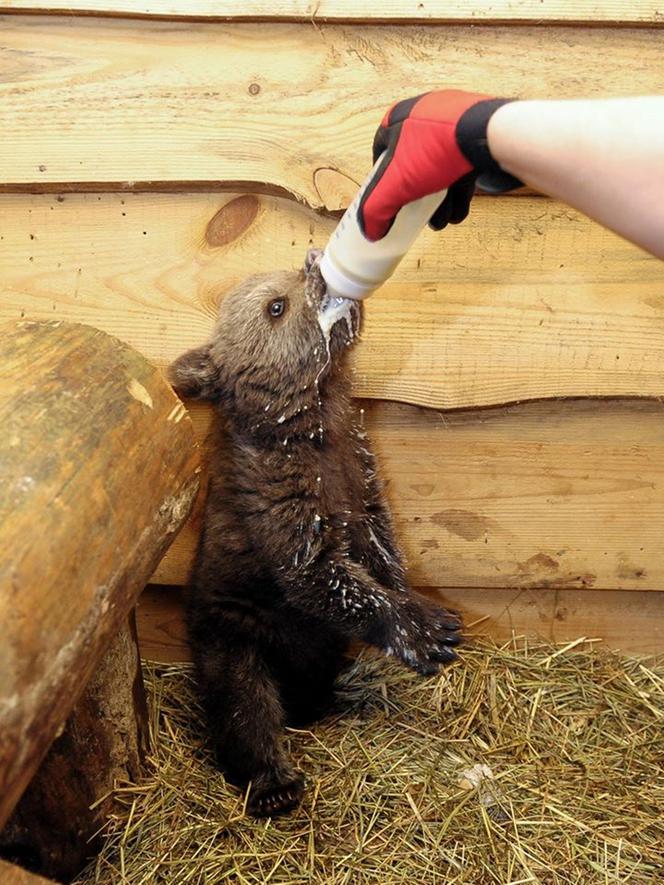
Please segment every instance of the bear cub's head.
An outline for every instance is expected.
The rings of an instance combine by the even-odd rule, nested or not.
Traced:
[[[335,377],[340,377],[347,347],[356,339],[361,324],[361,306],[359,302],[330,298],[319,268],[320,250],[310,250],[300,272],[282,271],[250,277],[223,298],[211,340],[206,344],[182,355],[170,367],[169,376],[177,392],[183,397],[213,400],[220,403],[233,415],[250,418],[270,412],[295,401],[307,399],[306,392],[318,396]]]

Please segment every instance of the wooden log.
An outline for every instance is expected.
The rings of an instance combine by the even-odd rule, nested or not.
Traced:
[[[0,341],[0,531],[0,719],[0,826],[4,823],[79,696],[108,643],[126,617],[142,587],[190,510],[198,485],[198,454],[192,443],[191,426],[180,403],[155,367],[127,345],[93,328],[60,322],[22,322],[4,327]]]
[[[659,401],[564,400],[493,409],[445,413],[394,404],[364,402],[366,424],[386,480],[400,538],[410,566],[410,579],[415,586],[446,587],[658,590],[664,586],[664,561],[661,554],[661,526],[664,519],[664,405]],[[185,584],[200,530],[200,513],[195,513],[155,572],[154,583]],[[200,439],[207,433],[209,413],[200,407],[192,412]]]
[[[664,592],[605,590],[489,588],[417,588],[423,593],[463,613],[468,634],[472,636],[488,636],[498,641],[507,641],[514,635],[543,638],[555,642],[570,642],[582,636],[601,639],[604,644],[625,654],[646,655],[661,655],[664,651]],[[149,585],[141,596],[137,609],[138,628],[142,652],[150,660],[169,662],[190,660],[183,614],[181,588]]]
[[[479,22],[613,23],[618,24],[635,23],[662,24],[661,8],[655,0],[609,0],[600,4],[595,0],[544,0],[429,0],[425,3],[417,0],[289,0],[276,4],[270,0],[174,0],[69,0],[65,3],[60,0],[1,0],[0,12],[40,14],[83,14],[214,21],[296,21],[319,24],[336,21],[355,22],[427,23],[464,21]]]
[[[21,867],[0,860],[0,881],[5,885],[52,885],[52,880],[48,880],[42,877],[29,872]]]
[[[26,865],[32,871],[60,881],[70,881],[96,853],[101,843],[99,830],[115,807],[112,792],[116,785],[138,780],[148,740],[148,718],[133,612],[129,624],[115,636],[67,721],[62,735],[56,738],[5,827],[0,832],[0,857]]]
[[[0,51],[0,181],[7,190],[115,189],[178,189],[193,187],[258,190],[287,195],[321,209],[326,205],[317,185],[322,178],[340,180],[351,193],[369,170],[372,135],[385,110],[396,98],[447,83],[503,95],[588,97],[661,92],[664,62],[658,30],[563,27],[381,26],[370,25],[218,24],[61,17],[5,16]]]
[[[520,200],[476,199],[467,221],[440,234],[424,231],[390,282],[366,303],[363,342],[353,350],[355,395],[384,398],[437,407],[462,408],[560,396],[661,396],[664,392],[664,297],[662,293],[662,264],[574,211],[549,200],[525,197]],[[125,340],[163,367],[187,349],[201,344],[211,330],[219,300],[252,269],[259,272],[300,265],[309,245],[324,245],[335,224],[287,201],[253,196],[72,194],[62,195],[0,195],[0,317],[19,318],[23,315],[89,322]]]

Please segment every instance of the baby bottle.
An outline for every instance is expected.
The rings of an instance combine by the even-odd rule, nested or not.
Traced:
[[[327,285],[329,295],[334,298],[364,299],[388,279],[445,196],[445,190],[424,197],[404,205],[398,213],[391,228],[383,238],[374,242],[367,239],[360,229],[357,212],[360,201],[377,170],[382,158],[379,158],[371,173],[337,225],[325,249],[319,268]]]

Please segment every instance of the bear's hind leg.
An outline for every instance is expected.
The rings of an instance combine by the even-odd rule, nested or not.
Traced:
[[[295,770],[283,747],[282,737],[284,714],[277,685],[257,645],[234,642],[229,636],[219,640],[216,648],[196,648],[198,678],[219,764],[230,782],[242,787],[252,782],[246,810],[256,816],[270,816],[288,811],[299,803],[304,789],[304,777]],[[218,630],[223,637],[223,623]]]

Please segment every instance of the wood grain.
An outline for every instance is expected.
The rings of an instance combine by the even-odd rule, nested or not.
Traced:
[[[507,641],[514,635],[543,638],[555,642],[569,642],[581,637],[601,639],[602,643],[625,654],[660,655],[664,652],[664,592],[655,593],[611,590],[585,590],[478,588],[421,588],[428,595],[463,613],[469,636],[489,636],[498,641]],[[177,588],[150,585],[140,597],[137,613],[141,652],[146,659],[166,662],[191,660],[183,617],[181,591]]]
[[[359,182],[369,170],[372,134],[386,107],[399,97],[445,84],[506,95],[572,97],[661,92],[664,60],[658,30],[563,27],[378,26],[275,24],[216,24],[61,17],[4,16],[0,51],[0,179],[5,189],[46,190],[93,188],[242,188],[289,195],[316,208],[326,207],[314,180],[321,168]]]
[[[177,661],[190,660],[191,656],[187,643],[187,633],[183,615],[182,588],[164,586],[148,585],[140,596],[136,608],[136,614],[140,652],[143,659],[158,661]]]
[[[82,691],[104,651],[175,534],[187,516],[198,486],[198,453],[193,445],[191,426],[179,402],[155,368],[131,348],[97,330],[76,324],[24,322],[4,326],[0,338],[0,528],[0,734],[0,827],[4,823]]]
[[[663,18],[660,5],[654,0],[608,0],[602,3],[591,0],[516,0],[416,0],[364,0],[360,3],[355,0],[289,0],[276,4],[270,0],[133,0],[52,0],[4,0],[0,5],[0,12],[26,12],[36,14],[84,13],[97,15],[219,20],[299,21],[320,23],[328,21],[417,22],[427,23],[457,21],[560,22],[661,23]]]
[[[664,561],[661,554],[661,528],[664,523],[664,405],[660,402],[563,401],[447,414],[400,405],[365,403],[365,419],[388,489],[398,532],[410,566],[410,580],[414,586],[497,588],[554,588],[654,590],[664,587]],[[154,583],[182,584],[186,578],[200,528],[199,515],[178,536],[153,578]],[[205,435],[209,414],[199,406],[193,417],[200,437]]]
[[[659,396],[664,394],[664,265],[576,213],[548,200],[524,197],[520,200],[477,199],[467,222],[441,234],[425,231],[388,284],[366,303],[363,341],[354,351],[354,389],[358,396],[402,401],[442,408],[463,408],[561,396]],[[335,224],[285,200],[249,196],[120,194],[15,195],[0,195],[0,318],[55,318],[87,322],[123,339],[163,368],[187,348],[201,344],[210,332],[220,298],[249,273],[299,266],[309,245],[324,245]]]

